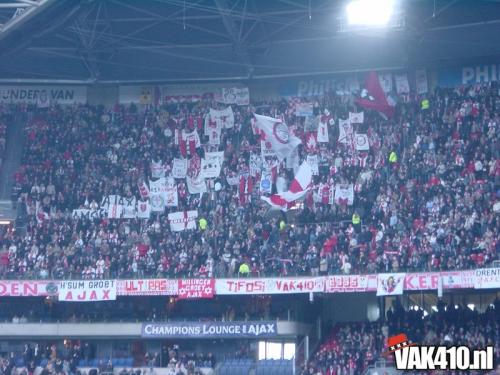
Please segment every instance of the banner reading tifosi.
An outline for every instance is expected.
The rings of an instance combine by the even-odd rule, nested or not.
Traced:
[[[86,103],[87,99],[87,88],[83,86],[0,86],[0,103],[24,103],[35,104],[41,107],[47,107],[53,104],[69,104]]]
[[[479,269],[475,270],[475,279],[474,288],[479,289],[496,288],[500,288],[500,267],[495,267],[497,268]]]
[[[215,284],[216,294],[229,295],[271,294],[290,294],[316,292],[324,292],[324,277],[296,277],[294,278],[275,278],[253,279],[217,279]]]
[[[117,289],[116,286],[116,280],[85,280],[81,281],[61,281],[59,287],[59,301],[80,302],[101,301],[116,300]]]
[[[178,281],[174,279],[139,279],[135,280],[117,280],[117,294],[120,295],[130,296],[153,295],[177,295],[178,291]]]
[[[257,322],[181,322],[159,323],[143,323],[142,327],[141,336],[149,338],[268,338],[277,336],[277,323],[273,321],[259,321]]]

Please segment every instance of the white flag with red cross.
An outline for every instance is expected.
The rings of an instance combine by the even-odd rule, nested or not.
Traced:
[[[193,210],[191,211],[184,211],[169,213],[168,216],[168,220],[170,224],[170,229],[175,232],[182,231],[188,229],[196,229],[196,220],[198,216],[197,210]]]

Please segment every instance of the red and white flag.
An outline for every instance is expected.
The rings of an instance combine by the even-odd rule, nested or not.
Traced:
[[[301,143],[300,139],[293,135],[289,130],[288,126],[281,120],[266,116],[254,114],[254,127],[259,130],[264,141],[269,143],[276,154],[277,158],[282,161],[291,154],[294,149]]]
[[[146,199],[149,198],[149,189],[147,185],[144,181],[140,181],[138,184],[138,187],[140,195],[142,199]]]
[[[269,197],[261,196],[261,199],[268,203],[273,207],[285,211],[292,206],[293,206],[294,202],[303,197],[311,187],[312,183],[312,169],[309,163],[303,162],[298,171],[294,179],[290,185],[289,190],[278,194],[274,194]]]
[[[377,73],[372,71],[368,75],[366,80],[364,93],[365,93],[364,97],[357,99],[356,102],[357,104],[366,109],[372,109],[377,111],[385,117],[390,119],[393,115],[395,110],[394,106],[390,104],[380,84]]]
[[[171,230],[175,232],[180,231],[187,229],[196,229],[196,219],[198,216],[197,210],[193,210],[191,211],[184,211],[169,213],[168,216],[168,222],[169,220]]]

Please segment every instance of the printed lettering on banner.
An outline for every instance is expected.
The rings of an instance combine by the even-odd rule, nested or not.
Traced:
[[[255,177],[260,171],[262,165],[262,161],[261,157],[257,154],[250,154],[249,163],[249,170],[250,176]]]
[[[12,104],[21,103],[34,104],[36,105],[41,104],[45,106],[47,102],[52,104],[69,105],[87,102],[87,88],[83,86],[5,86],[0,86],[0,103]]]
[[[444,289],[449,289],[470,288],[474,288],[475,277],[475,273],[471,269],[466,271],[451,271],[441,272],[441,275]]]
[[[177,207],[178,205],[178,191],[177,186],[173,177],[168,179],[167,179],[165,195],[165,206],[168,207]]]
[[[428,86],[427,73],[425,68],[420,68],[422,69],[416,69],[415,74],[416,84],[416,88],[417,94],[421,95],[422,94],[426,94],[428,91]]]
[[[178,279],[178,299],[188,299],[209,298],[213,298],[215,291],[215,279],[212,278],[208,279]]]
[[[130,296],[157,295],[177,295],[178,291],[178,281],[170,279],[135,279],[131,280],[117,280],[117,295]]]
[[[392,91],[393,89],[392,77],[392,73],[390,73],[378,72],[378,76],[380,84],[381,87],[384,92],[384,93],[388,93]]]
[[[339,122],[339,135],[338,142],[341,143],[347,144],[351,144],[354,136],[354,132],[353,127],[349,120],[344,120],[340,119]]]
[[[168,220],[170,224],[170,229],[175,232],[190,229],[196,229],[196,219],[198,216],[198,210],[192,210],[190,211],[184,211],[169,213],[168,216]]]
[[[270,194],[272,190],[272,173],[270,169],[263,169],[261,173],[260,190],[262,194],[268,193]]]
[[[76,209],[72,211],[72,217],[74,220],[81,219],[86,219],[90,220],[99,219],[104,217],[107,216],[107,209],[99,208],[101,209],[90,210],[92,209]]]
[[[405,273],[395,273],[391,274],[388,273],[384,274],[377,274],[377,296],[403,295],[404,285]]]
[[[119,195],[108,195],[108,196],[104,198],[102,203],[101,206],[106,208],[107,210],[107,215],[108,219],[117,219],[121,218],[123,210],[123,206],[121,203],[121,196]]]
[[[215,178],[219,177],[224,157],[224,152],[206,152],[204,157],[201,161],[201,174],[203,178]]]
[[[249,105],[249,90],[247,86],[243,88],[222,88],[222,102],[226,104]]]
[[[440,274],[437,272],[432,273],[431,271],[427,273],[410,273],[406,274],[404,281],[404,290],[437,290],[439,282]]]
[[[84,302],[103,301],[116,300],[117,289],[115,280],[93,280],[71,281],[63,280],[65,281],[60,281],[58,297],[59,301],[76,302]]]
[[[0,282],[0,297],[23,297],[48,296],[57,296],[59,287],[59,281],[50,281],[46,280],[42,281],[32,281],[16,280],[8,281],[4,280]]]
[[[170,339],[189,338],[245,338],[269,338],[277,336],[278,332],[277,321],[260,321],[230,322],[214,321],[212,322],[179,322],[157,323],[143,323],[141,332],[141,336],[147,338],[166,338]]]
[[[336,204],[341,205],[353,205],[354,199],[354,188],[353,184],[336,184],[335,189],[335,200]]]
[[[137,205],[136,199],[133,195],[132,197],[122,197],[121,199],[123,210],[123,218],[126,219],[136,218],[137,214],[136,209],[136,203]]]
[[[187,168],[188,166],[187,159],[181,158],[174,158],[173,162],[172,175],[174,178],[181,179],[185,178],[187,173]]]
[[[312,175],[319,175],[319,168],[318,155],[307,155],[307,159],[306,157],[307,162],[310,166],[312,171]]]
[[[500,267],[492,267],[494,268],[480,269],[475,269],[475,277],[474,288],[479,289],[500,288]]]
[[[395,76],[396,90],[398,94],[405,94],[410,92],[410,89],[408,79],[406,74],[395,74]]]
[[[352,112],[349,112],[349,120],[350,124],[362,124],[364,121],[364,112],[360,112],[356,113]]]
[[[355,136],[355,144],[356,150],[361,151],[368,151],[370,147],[369,144],[368,134],[360,134],[356,133]]]
[[[248,279],[216,279],[215,284],[216,294],[227,295],[244,295],[267,294],[295,294],[315,292],[323,292],[325,287],[324,281],[324,277],[299,277],[297,278],[270,278]]]
[[[153,179],[157,179],[165,177],[165,169],[163,164],[161,160],[159,161],[154,161],[154,159],[151,163],[151,176]]]
[[[166,178],[161,178],[155,181],[149,181],[150,195],[150,203],[152,212],[162,212],[166,206]]]
[[[308,117],[313,116],[313,104],[311,103],[299,103],[295,104],[295,116],[300,117]]]
[[[327,276],[325,279],[325,292],[329,293],[346,292],[365,292],[369,291],[369,278],[373,279],[373,287],[372,291],[376,289],[376,275],[341,275],[337,276]]]
[[[145,201],[138,201],[137,204],[137,218],[142,219],[149,219],[151,214],[151,206],[149,200]]]

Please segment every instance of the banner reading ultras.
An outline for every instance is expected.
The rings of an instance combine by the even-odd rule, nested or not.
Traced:
[[[80,302],[99,301],[116,300],[117,291],[116,284],[116,280],[85,280],[81,281],[61,281],[59,287],[59,301]]]
[[[141,336],[149,338],[269,338],[277,336],[277,323],[273,321],[264,321],[252,322],[180,322],[158,323],[143,323],[142,327]]]

